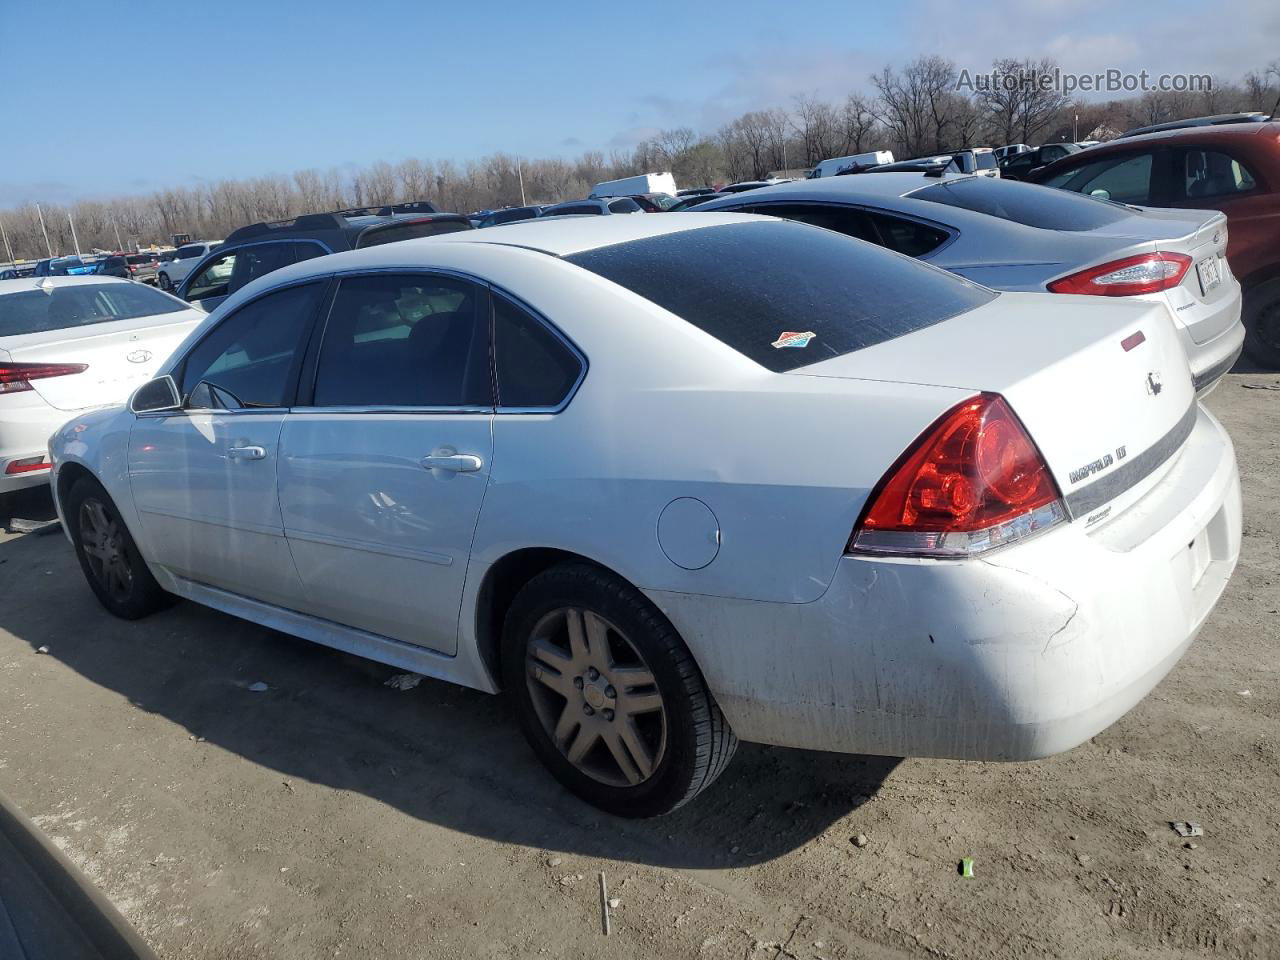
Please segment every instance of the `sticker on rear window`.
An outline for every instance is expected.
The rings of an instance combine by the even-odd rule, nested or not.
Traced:
[[[813,331],[807,332],[785,332],[781,333],[778,339],[771,344],[775,348],[779,349],[786,348],[802,348],[807,347],[810,342],[816,335]]]

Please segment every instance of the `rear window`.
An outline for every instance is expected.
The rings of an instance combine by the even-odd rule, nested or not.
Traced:
[[[140,284],[124,283],[59,286],[50,290],[30,290],[0,296],[0,338],[176,312],[186,309],[186,305],[167,295]]]
[[[129,255],[126,261],[130,264],[143,264],[152,262],[155,259],[153,255],[147,254],[139,254],[135,255]]]
[[[1086,231],[1108,226],[1133,215],[1123,207],[1093,198],[1037,185],[983,177],[936,184],[908,194],[912,199],[923,200],[960,208],[1037,228],[1064,231]]]
[[[362,234],[357,243],[357,247],[361,248],[423,237],[445,234],[471,229],[469,221],[444,220],[427,222],[411,222],[369,229]]]
[[[661,306],[772,371],[785,372],[881,343],[949,319],[992,300],[996,293],[955,276],[835,232],[787,221],[727,224],[642,239],[581,252],[564,259],[616,283]]]

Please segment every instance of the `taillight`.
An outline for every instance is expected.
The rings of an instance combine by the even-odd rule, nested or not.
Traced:
[[[1039,450],[1005,400],[997,394],[980,394],[952,408],[927,429],[893,466],[873,492],[849,542],[847,552],[941,556],[968,556],[1029,536],[1067,519],[1061,494]]]
[[[0,361],[0,394],[19,392],[33,389],[29,381],[76,374],[80,373],[87,369],[87,365],[64,363],[60,364],[9,362]]]
[[[16,475],[50,469],[52,465],[42,455],[34,457],[10,461],[4,471],[6,475]]]
[[[1135,256],[1112,261],[1056,280],[1048,284],[1049,291],[1057,293],[1109,296],[1131,296],[1157,292],[1175,287],[1181,282],[1192,262],[1192,258],[1184,254],[1169,252],[1161,252]]]

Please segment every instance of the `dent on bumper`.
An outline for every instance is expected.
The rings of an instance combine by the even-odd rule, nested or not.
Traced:
[[[1150,507],[1120,515],[1113,530],[1085,530],[1080,522],[978,561],[843,558],[826,595],[809,604],[754,603],[662,592],[650,594],[682,633],[734,729],[745,740],[842,752],[989,760],[1030,760],[1067,750],[1106,728],[1143,698],[1176,663],[1196,636],[1234,570],[1240,544],[1240,487],[1231,446],[1220,426],[1202,411],[1188,449],[1161,483],[1164,497],[1180,500],[1172,520]]]

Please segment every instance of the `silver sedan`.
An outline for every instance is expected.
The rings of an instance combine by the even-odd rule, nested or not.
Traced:
[[[1233,365],[1242,350],[1241,288],[1226,262],[1227,228],[1225,215],[1215,211],[1140,208],[1042,188],[1037,185],[979,177],[886,172],[783,184],[702,203],[698,212],[731,211],[773,215],[825,227],[922,259],[995,289],[1139,298],[1164,304],[1179,331],[1200,396],[1207,394]]]

